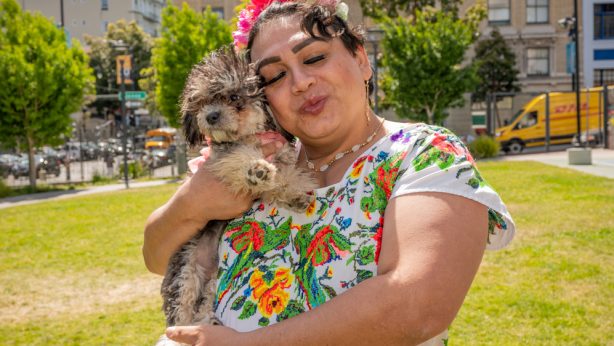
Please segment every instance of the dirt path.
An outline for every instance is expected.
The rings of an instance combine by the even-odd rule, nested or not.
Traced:
[[[104,311],[109,306],[124,303],[130,303],[137,307],[150,305],[152,300],[159,299],[159,288],[163,277],[152,274],[148,274],[128,281],[122,281],[112,280],[107,277],[101,276],[95,278],[87,277],[54,277],[30,278],[26,281],[9,288],[3,287],[3,298],[0,302],[0,324],[26,323],[33,320],[50,319],[62,315],[79,315]]]

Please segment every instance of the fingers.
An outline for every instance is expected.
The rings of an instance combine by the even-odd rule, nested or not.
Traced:
[[[263,155],[267,161],[272,161],[273,157],[283,146],[283,142],[279,141],[273,141],[262,145],[262,149]]]
[[[166,336],[171,339],[175,341],[187,344],[192,345],[196,344],[199,340],[199,336],[202,331],[199,326],[182,326],[180,327],[170,327],[166,329]]]

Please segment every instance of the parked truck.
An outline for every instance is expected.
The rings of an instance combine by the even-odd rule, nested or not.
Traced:
[[[546,141],[546,94],[541,94],[531,100],[504,126],[496,129],[496,139],[500,144],[503,151],[511,153],[520,153],[525,147],[544,146]],[[550,115],[549,134],[550,144],[566,144],[571,143],[577,133],[576,92],[551,92],[549,96]],[[589,140],[602,142],[601,131],[604,127],[603,94],[603,87],[597,87],[589,89],[582,89],[580,97],[580,117],[581,131],[583,135],[587,133],[588,128]]]

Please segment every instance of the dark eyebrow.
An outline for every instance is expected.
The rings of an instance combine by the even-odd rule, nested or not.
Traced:
[[[312,37],[311,37],[307,39],[306,39],[294,46],[291,50],[292,52],[296,54],[296,53],[310,44],[316,41],[316,39]]]
[[[276,56],[272,56],[274,57],[268,57],[263,59],[257,63],[256,68],[256,73],[258,74],[260,69],[265,66],[269,64],[275,63],[281,61],[280,57]],[[292,47],[291,51],[295,54],[299,52],[302,49],[314,42],[319,40],[312,37],[311,37],[302,41],[293,47]]]
[[[265,66],[269,64],[275,63],[281,61],[280,57],[276,56],[272,56],[274,57],[268,57],[261,60],[256,64],[256,74],[259,74],[260,69]]]

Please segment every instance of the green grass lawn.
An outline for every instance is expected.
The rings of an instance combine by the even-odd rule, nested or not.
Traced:
[[[536,163],[514,162],[485,162],[479,164],[482,174],[502,195],[517,224],[517,237],[508,249],[496,252],[488,252],[464,305],[450,331],[450,345],[614,345],[614,180],[596,177]],[[0,210],[0,338],[2,345],[152,345],[165,328],[158,290],[161,278],[146,272],[141,258],[142,228],[148,214],[168,199],[177,186],[171,185],[80,197]]]

